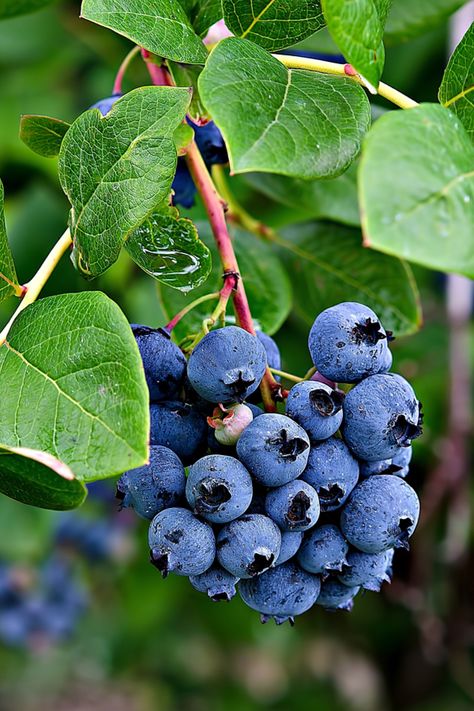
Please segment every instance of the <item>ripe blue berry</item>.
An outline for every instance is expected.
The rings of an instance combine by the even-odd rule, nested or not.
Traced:
[[[233,575],[218,565],[214,565],[205,572],[196,576],[190,576],[189,580],[194,588],[200,592],[206,593],[214,602],[223,601],[229,601],[236,595],[236,584],[240,579]]]
[[[295,616],[302,614],[313,606],[319,595],[321,584],[319,578],[304,571],[294,562],[290,561],[271,569],[251,580],[242,580],[239,584],[239,592],[242,599],[247,605],[261,614],[262,623],[274,618],[278,625],[288,620],[293,623]]]
[[[392,549],[378,553],[372,554],[356,551],[351,551],[347,557],[347,561],[343,567],[342,573],[338,576],[338,580],[345,585],[349,587],[354,587],[359,586],[372,591],[379,592],[383,582],[390,582],[390,577],[387,571],[391,567],[394,551]]]
[[[241,516],[248,508],[251,502],[253,493],[252,481],[250,475],[242,463],[233,457],[217,454],[212,454],[199,459],[195,464],[191,466],[186,484],[186,496],[189,504],[196,514],[213,523],[226,523]]]
[[[358,586],[351,587],[347,586],[332,577],[321,583],[321,589],[316,604],[328,610],[345,610],[350,611],[353,607],[353,600],[361,588]]]
[[[412,446],[402,448],[393,456],[391,463],[391,471],[398,476],[404,478],[408,475],[409,471],[409,467],[412,457]]]
[[[348,544],[338,527],[332,524],[324,524],[316,528],[305,535],[303,542],[298,552],[297,559],[302,568],[312,573],[325,575],[334,571],[341,571],[346,562],[346,558],[349,548]]]
[[[142,325],[132,324],[131,328],[137,342],[142,360],[151,401],[172,400],[177,397],[182,386],[186,370],[186,359],[180,349],[171,339],[167,331],[163,329],[155,329]]]
[[[372,462],[361,461],[359,464],[361,477],[366,477],[386,473],[390,473],[390,468],[392,463],[392,459],[385,459]]]
[[[189,359],[188,366],[188,376],[192,386],[202,397],[211,402],[220,403],[241,402],[259,387],[267,365],[265,350],[257,338],[243,329],[233,326],[229,326],[212,331],[205,336],[194,349]]]
[[[358,549],[367,553],[378,553],[393,547],[397,548],[401,547],[408,548],[408,539],[414,531],[418,521],[420,505],[415,491],[401,478],[391,475],[376,475],[363,480],[353,491],[342,512],[340,522],[342,532],[349,542]]]
[[[304,535],[302,531],[281,531],[281,542],[280,553],[275,563],[275,567],[286,562],[295,556],[301,545]]]
[[[210,121],[204,125],[200,126],[189,119],[188,123],[194,130],[195,136],[195,140],[206,164],[209,167],[215,164],[224,164],[228,163],[228,158],[226,146],[222,134],[214,122]]]
[[[184,494],[186,479],[183,464],[177,455],[171,450],[163,446],[151,445],[149,452],[149,464],[126,472],[122,475],[117,483],[117,497],[121,500],[123,508],[131,507],[142,517],[150,520],[158,513],[166,508],[178,505]]]
[[[167,447],[175,452],[185,465],[193,462],[205,451],[207,440],[207,423],[205,417],[194,408],[180,402],[163,402],[150,405],[150,412],[151,423],[150,432],[150,441],[152,445],[159,445]]]
[[[324,310],[316,319],[309,334],[309,349],[315,366],[325,377],[336,382],[357,382],[363,378],[378,373],[387,367],[389,359],[385,352],[388,350],[387,335],[375,313],[368,307],[355,302],[344,302]]]
[[[183,576],[189,576],[200,575],[210,568],[214,561],[216,549],[214,534],[210,525],[198,519],[187,509],[176,507],[166,509],[155,516],[150,525],[148,537],[152,564],[166,577],[170,572]]]
[[[185,208],[191,208],[195,203],[195,197],[197,190],[184,158],[179,156],[177,163],[176,173],[172,185],[172,189],[173,193],[172,198],[172,204],[175,206],[180,205]]]
[[[264,332],[257,330],[256,333],[257,337],[263,346],[265,350],[267,357],[267,362],[269,367],[274,369],[281,370],[281,355],[278,346],[272,337],[271,337]]]
[[[306,466],[309,454],[309,439],[306,433],[299,425],[289,418],[283,415],[270,413],[262,415],[254,420],[243,432],[237,444],[237,453],[239,458],[259,482],[265,486],[272,487],[280,486],[296,478],[302,473]]]
[[[346,396],[344,403],[344,417],[342,425],[342,432],[344,439],[357,458],[371,462],[390,458],[399,453],[400,447],[408,447],[412,441],[422,433],[421,425],[422,419],[419,403],[412,388],[404,378],[395,374],[380,374],[368,377],[353,388]]]
[[[345,394],[331,388],[323,383],[311,381],[304,381],[293,386],[288,395],[286,407],[286,414],[300,424],[307,432],[311,441],[325,440],[336,433],[341,424],[343,415],[342,406]]]
[[[273,489],[267,494],[265,504],[267,514],[282,530],[293,531],[304,531],[315,525],[319,517],[320,507],[317,493],[309,484],[300,480],[294,480],[282,486]]]
[[[359,475],[359,465],[342,440],[332,437],[313,446],[310,451],[307,466],[301,477],[317,491],[322,511],[332,511],[341,507],[345,502],[358,481]]]
[[[232,574],[240,578],[248,578],[258,575],[272,566],[280,553],[281,541],[281,534],[275,523],[267,517],[260,514],[248,514],[223,526],[217,537],[217,557],[219,564]]]
[[[89,109],[98,109],[104,117],[107,115],[115,103],[123,96],[120,92],[109,97],[100,100],[93,104]]]

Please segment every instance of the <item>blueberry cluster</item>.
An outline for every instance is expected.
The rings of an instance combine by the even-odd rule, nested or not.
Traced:
[[[165,577],[170,573],[189,577],[191,584],[214,600],[230,600],[238,590],[244,602],[262,615],[262,622],[272,618],[279,624],[318,605],[326,609],[351,609],[353,599],[361,588],[378,591],[383,581],[389,581],[394,549],[407,547],[420,515],[417,493],[406,483],[412,440],[421,434],[421,407],[409,383],[399,375],[388,372],[393,361],[388,344],[391,337],[372,310],[358,303],[343,303],[327,309],[316,318],[309,336],[309,350],[317,372],[310,380],[303,380],[289,390],[285,413],[266,413],[254,402],[268,364],[279,369],[280,355],[274,341],[264,334],[252,335],[234,325],[214,330],[203,337],[187,360],[166,330],[132,326],[143,361],[151,402],[150,464],[121,475],[116,491],[123,504],[150,521],[149,544],[152,562]],[[351,384],[342,389],[336,383]]]

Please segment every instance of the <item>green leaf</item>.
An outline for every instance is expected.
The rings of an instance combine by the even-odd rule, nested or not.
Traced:
[[[361,231],[327,223],[302,225],[284,230],[278,243],[284,249],[286,259],[289,252],[292,256],[291,271],[294,293],[294,309],[308,325],[312,324],[316,315],[326,308],[342,301],[358,301],[368,305],[378,314],[384,325],[398,336],[409,334],[417,330],[421,322],[421,311],[417,289],[410,267],[399,259],[375,253],[362,247]]]
[[[190,219],[180,218],[178,210],[172,207],[166,207],[151,214],[140,227],[131,234],[124,246],[134,261],[146,272],[164,284],[184,292],[188,292],[204,283],[209,275],[212,264],[211,256],[208,248],[200,240],[196,226]]]
[[[202,68],[195,65],[186,65],[173,62],[168,62],[168,67],[174,82],[178,86],[192,88],[192,96],[188,111],[188,113],[193,121],[199,123],[204,120],[208,120],[210,117],[204,106],[199,94],[198,85],[198,81]]]
[[[392,0],[392,4],[388,14],[385,30],[385,40],[388,45],[406,41],[426,32],[442,23],[453,13],[464,4],[466,0],[415,0]]]
[[[378,85],[383,69],[385,57],[383,42],[384,27],[391,0],[353,0],[349,2],[345,0],[322,0],[322,5],[329,32],[348,62],[376,89]]]
[[[62,141],[66,133],[70,126],[67,122],[52,117],[37,115],[22,115],[20,122],[20,139],[34,152],[44,157],[53,157],[59,154]]]
[[[57,510],[67,510],[75,508],[81,505],[86,497],[87,491],[84,485],[76,479],[68,467],[48,453],[21,448],[7,447],[0,444],[0,492],[20,502],[41,508]]]
[[[357,195],[357,164],[353,163],[340,177],[327,180],[305,180],[269,174],[251,173],[246,176],[247,181],[258,191],[277,202],[295,209],[294,222],[309,219],[326,219],[352,226],[360,226],[360,219]]]
[[[0,9],[0,20],[37,11],[42,9],[51,4],[53,0],[1,0]]]
[[[4,214],[4,190],[2,182],[0,180],[0,302],[16,293],[19,286],[13,259],[8,242]]]
[[[444,74],[439,91],[439,101],[457,115],[474,142],[474,93],[474,47],[474,24],[472,24],[453,53]]]
[[[173,138],[178,156],[185,155],[187,148],[192,141],[194,137],[194,130],[189,124],[185,123],[181,123],[176,129],[173,134]]]
[[[348,78],[330,76],[307,71],[290,70],[260,47],[245,40],[231,38],[221,41],[212,52],[199,80],[201,97],[223,134],[229,151],[231,167],[234,174],[253,171],[277,173],[294,177],[312,178],[333,177],[343,172],[358,154],[362,137],[370,124],[370,108],[364,90]]]
[[[74,257],[77,268],[87,277],[92,278],[107,270],[118,258],[123,241],[162,202],[168,198],[176,167],[177,156],[173,133],[184,118],[190,97],[188,89],[169,87],[143,87],[132,91],[116,102],[105,118],[97,109],[88,110],[76,119],[63,139],[59,159],[59,175],[62,186],[72,205],[70,225],[74,243]]]
[[[149,423],[148,395],[140,356],[127,320],[116,304],[100,292],[85,292],[45,298],[28,307],[18,316],[9,333],[7,341],[0,349],[0,390],[2,394],[2,416],[0,420],[0,442],[2,446],[26,448],[48,453],[71,469],[77,479],[87,481],[114,476],[126,470],[140,466],[146,461]]]
[[[359,170],[359,194],[365,244],[381,251],[399,256],[431,268],[474,276],[474,148],[462,124],[449,110],[434,104],[426,104],[406,111],[390,112],[376,122],[366,138]]]
[[[320,0],[223,0],[222,4],[226,25],[236,36],[250,40],[272,52],[291,46],[315,33],[325,25]]]
[[[113,30],[153,53],[177,61],[192,64],[203,64],[206,60],[207,52],[199,36],[195,32],[185,11],[178,0],[145,0],[82,0],[81,17]]]
[[[210,27],[223,17],[222,3],[221,0],[180,0],[180,4],[184,7],[195,31],[201,36],[205,35]]]
[[[291,309],[292,293],[288,275],[273,246],[259,238],[241,230],[236,230],[233,234],[234,247],[256,326],[270,334],[275,333],[286,319]],[[203,295],[218,291],[222,286],[222,268],[208,224],[199,224],[199,231],[201,238],[208,246],[212,255],[212,271],[205,285],[196,290],[188,297],[177,291],[160,285],[159,292],[164,311],[169,319],[173,316],[191,301]],[[178,339],[201,328],[202,322],[213,310],[213,302],[206,302],[191,312],[178,325],[175,330]],[[229,305],[228,315],[232,314],[232,309]]]

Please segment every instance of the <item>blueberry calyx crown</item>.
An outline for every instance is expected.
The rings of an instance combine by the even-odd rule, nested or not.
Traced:
[[[251,377],[246,377],[240,369],[236,375],[232,370],[222,382],[231,389],[237,401],[241,402],[245,397],[249,388],[255,383],[255,378]]]
[[[169,568],[169,558],[168,554],[162,554],[158,549],[154,548],[150,550],[150,561],[152,565],[158,569],[161,574],[163,579],[167,577],[170,571]]]
[[[318,496],[322,503],[326,506],[334,506],[338,504],[344,496],[345,493],[341,487],[337,484],[332,484],[327,487],[320,487],[318,490]]]
[[[417,423],[409,421],[405,415],[398,415],[390,426],[391,434],[395,442],[399,446],[406,447],[410,446],[412,440],[417,438],[422,435],[423,430],[421,425],[422,421],[422,417],[419,417]]]
[[[300,490],[293,498],[286,514],[284,515],[289,528],[296,527],[294,526],[310,524],[311,519],[306,515],[311,505],[310,499],[306,493]]]
[[[352,333],[355,339],[356,343],[364,342],[371,345],[376,345],[380,340],[387,339],[387,336],[382,327],[381,323],[377,320],[373,320],[369,317],[362,322],[357,323],[352,329]]]
[[[309,446],[307,442],[301,438],[298,437],[290,438],[286,429],[282,429],[277,437],[272,438],[268,440],[268,444],[279,447],[279,453],[281,457],[290,461],[295,461],[299,455],[303,453]]]
[[[261,573],[270,568],[274,561],[275,557],[272,553],[266,552],[268,553],[255,553],[253,560],[247,567],[247,571],[250,576],[255,576]]]
[[[315,389],[309,393],[309,401],[316,409],[322,417],[328,417],[337,414],[342,408],[345,396],[345,393],[335,390],[330,393],[322,389]]]
[[[231,499],[231,494],[227,486],[216,478],[208,477],[200,482],[197,487],[197,493],[195,505],[195,511],[197,514],[212,513],[219,511],[223,504]]]

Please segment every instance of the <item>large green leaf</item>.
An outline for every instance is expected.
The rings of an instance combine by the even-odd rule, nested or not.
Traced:
[[[106,27],[130,39],[137,44],[156,54],[173,60],[192,64],[205,62],[207,53],[201,40],[192,27],[190,20],[181,4],[176,0],[106,0],[82,0],[81,17]]]
[[[33,12],[42,9],[53,2],[53,0],[1,0],[0,5],[0,20],[16,16]]]
[[[151,214],[129,237],[125,244],[126,249],[137,264],[146,272],[161,282],[185,293],[196,288],[205,282],[211,270],[212,261],[209,249],[199,238],[197,228],[190,219],[180,218],[178,210],[172,207],[166,207]]]
[[[364,91],[350,79],[329,76],[308,71],[290,70],[260,47],[246,40],[231,38],[221,41],[212,52],[199,80],[199,87],[202,99],[224,135],[229,152],[232,171],[238,173],[254,171],[275,173],[296,177],[310,178],[333,177],[343,172],[359,153],[361,139],[370,122],[370,107]]]
[[[383,40],[384,27],[391,0],[321,0],[324,14],[330,34],[343,53],[345,58],[373,87],[377,87],[383,70],[385,55]]]
[[[457,114],[471,138],[474,142],[474,24],[472,24],[453,53],[444,74],[439,91],[439,100],[446,107]]]
[[[388,14],[385,30],[385,39],[387,43],[393,44],[406,41],[423,33],[444,22],[449,15],[453,13],[464,4],[466,0],[415,0],[392,0],[392,4]]]
[[[28,449],[7,447],[0,445],[0,492],[23,503],[43,508],[58,510],[66,510],[78,507],[84,500],[87,494],[85,486],[77,480],[67,466],[49,454]]]
[[[8,242],[4,216],[4,188],[0,179],[0,302],[12,295],[16,293],[16,288],[19,286],[13,259]]]
[[[53,157],[59,154],[63,138],[70,126],[70,124],[62,120],[46,116],[36,115],[22,115],[20,123],[20,139],[32,150],[36,153],[44,157]]]
[[[362,247],[361,231],[327,223],[319,223],[289,228],[283,231],[278,243],[292,258],[290,274],[293,282],[295,310],[308,324],[312,324],[316,315],[326,308],[342,301],[358,301],[368,305],[379,315],[385,327],[393,331],[397,336],[414,332],[420,326],[421,312],[416,285],[410,267],[400,260],[373,252]]]
[[[325,24],[319,0],[222,0],[225,23],[234,35],[251,40],[269,51],[276,51],[290,46],[317,32]]]
[[[255,324],[267,333],[272,334],[278,330],[289,314],[292,300],[291,287],[287,273],[273,246],[259,238],[241,230],[236,230],[233,234],[234,247],[246,290]],[[218,291],[222,286],[222,268],[208,224],[199,224],[199,231],[201,238],[208,246],[211,252],[213,265],[211,273],[205,285],[197,289],[188,297],[177,291],[160,285],[159,292],[164,310],[169,319],[190,302],[202,295]],[[199,330],[204,319],[208,317],[213,309],[213,302],[206,302],[195,309],[179,323],[175,330],[177,337],[182,338],[186,335]],[[232,314],[232,308],[228,307],[228,314]]]
[[[359,170],[359,192],[365,244],[381,251],[399,256],[432,268],[474,276],[474,148],[464,128],[458,118],[440,105],[426,104],[403,112],[390,112],[376,122],[366,138]]]
[[[188,65],[172,62],[168,62],[168,67],[176,86],[187,87],[192,87],[193,91],[191,101],[188,109],[188,113],[192,120],[199,123],[203,119],[207,120],[210,118],[201,100],[198,89],[198,81],[202,68],[196,65]]]
[[[156,207],[168,197],[175,172],[177,157],[173,134],[185,116],[190,97],[188,89],[171,87],[146,87],[133,90],[117,102],[105,118],[97,108],[84,112],[71,126],[62,142],[59,159],[59,173],[61,184],[72,205],[70,225],[74,243],[74,256],[77,267],[86,277],[94,277],[105,271],[118,258],[123,241]]]
[[[325,180],[305,180],[270,174],[255,173],[247,174],[246,179],[254,188],[268,197],[289,207],[295,208],[295,221],[300,220],[300,214],[304,214],[302,219],[326,219],[353,226],[360,226],[360,220],[357,195],[357,164],[353,163],[346,172],[336,178]]]
[[[45,452],[67,465],[78,479],[88,481],[112,476],[146,462],[149,423],[148,396],[140,356],[127,320],[116,304],[99,292],[76,293],[44,298],[24,310],[13,324],[6,343],[0,348],[0,390],[2,394],[2,416],[0,420],[0,443],[5,446],[25,448]]]

